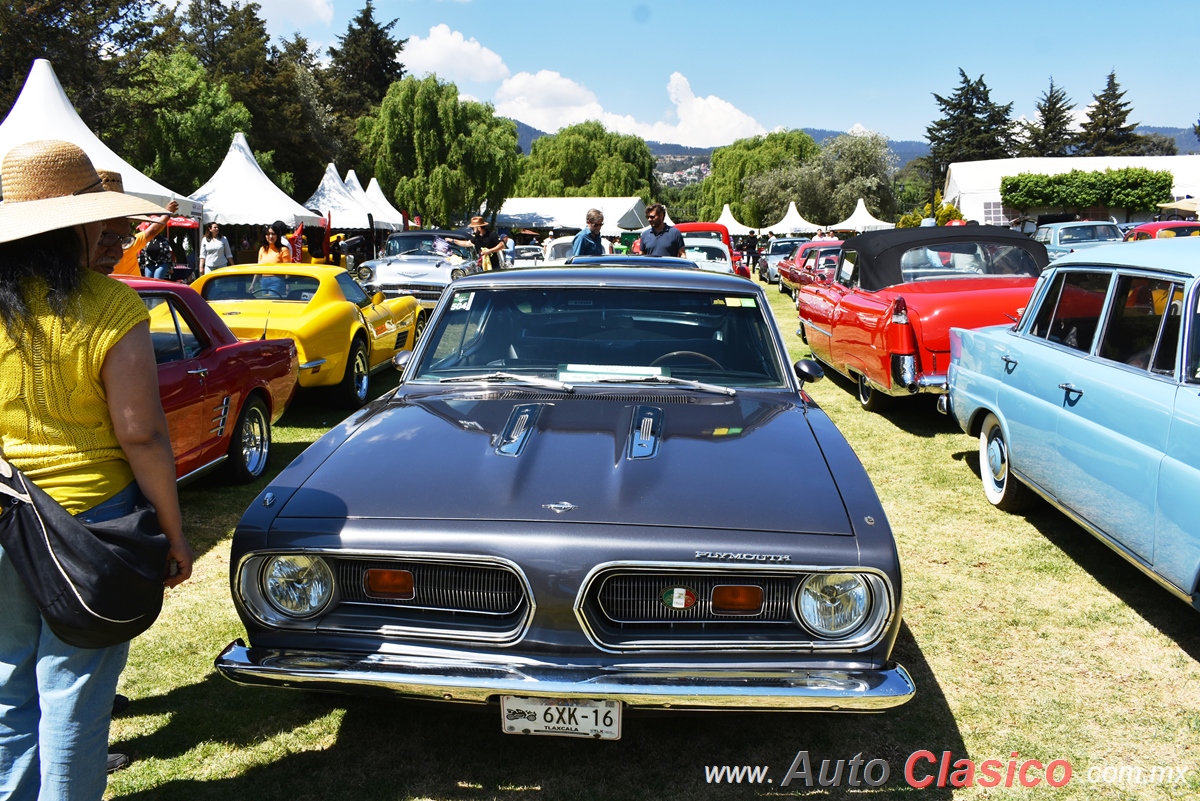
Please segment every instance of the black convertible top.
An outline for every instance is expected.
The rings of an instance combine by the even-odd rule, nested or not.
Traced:
[[[1050,261],[1044,245],[1019,232],[998,226],[967,225],[963,226],[937,226],[896,229],[866,232],[846,240],[842,245],[843,259],[847,251],[856,252],[860,288],[872,291],[904,283],[900,258],[911,248],[943,243],[974,243],[1007,245],[1021,247],[1028,251],[1040,269],[1044,269]]]

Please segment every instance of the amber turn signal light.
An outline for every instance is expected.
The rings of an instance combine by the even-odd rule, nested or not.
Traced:
[[[713,588],[711,598],[711,606],[713,613],[732,615],[752,615],[759,614],[763,608],[763,599],[764,595],[762,587],[755,585],[722,585]]]
[[[366,593],[369,597],[394,600],[410,600],[414,598],[414,578],[412,573],[406,570],[386,569],[367,569],[364,580]]]

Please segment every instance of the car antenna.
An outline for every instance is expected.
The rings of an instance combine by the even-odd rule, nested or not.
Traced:
[[[264,329],[262,334],[260,338],[260,341],[267,339],[267,334],[269,323],[269,318],[270,310],[268,310],[266,317],[264,321]]]

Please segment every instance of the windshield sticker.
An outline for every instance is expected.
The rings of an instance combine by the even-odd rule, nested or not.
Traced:
[[[474,293],[470,292],[460,292],[455,294],[452,300],[450,311],[466,310],[470,310],[473,299]]]
[[[568,364],[559,366],[558,375],[558,380],[586,383],[615,378],[646,378],[655,376],[664,375],[663,367],[654,366],[594,365],[586,365]]]
[[[730,308],[735,308],[739,307],[746,308],[756,308],[756,302],[754,298],[748,297],[727,297],[722,299],[718,298],[713,301],[714,305],[724,305]]]
[[[723,436],[739,436],[744,430],[739,427],[737,428],[717,428],[712,431],[712,435],[716,437]]]

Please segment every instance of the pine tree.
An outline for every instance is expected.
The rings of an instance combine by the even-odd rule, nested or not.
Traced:
[[[1023,123],[1024,141],[1018,150],[1021,156],[1061,157],[1070,155],[1077,135],[1071,129],[1072,118],[1071,113],[1075,106],[1062,88],[1055,85],[1052,76],[1049,88],[1037,103],[1037,121]]]
[[[1115,70],[1108,74],[1106,87],[1102,93],[1093,96],[1095,101],[1089,109],[1087,120],[1083,123],[1076,154],[1091,156],[1136,155],[1139,150],[1139,137],[1134,132],[1138,123],[1125,124],[1131,110],[1131,104],[1122,100],[1126,92],[1121,91],[1115,77]]]
[[[931,159],[937,173],[938,185],[944,178],[949,165],[954,162],[1004,158],[1011,155],[1013,148],[1013,123],[1011,119],[1012,103],[1002,105],[992,103],[989,89],[981,76],[973,82],[960,67],[960,84],[949,98],[933,94],[944,116],[927,126],[927,138],[930,143]]]
[[[397,19],[382,25],[374,19],[372,2],[367,0],[364,7],[348,26],[346,33],[338,37],[339,47],[329,47],[330,64],[329,77],[333,91],[330,97],[335,113],[354,119],[362,115],[381,102],[391,84],[404,76],[404,65],[397,60],[407,40],[395,40],[390,33]]]

